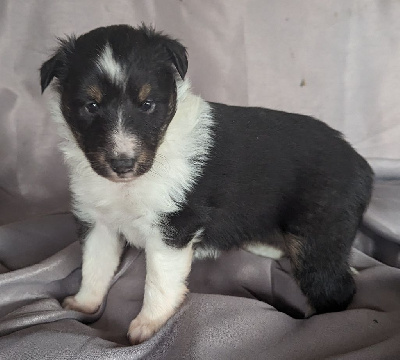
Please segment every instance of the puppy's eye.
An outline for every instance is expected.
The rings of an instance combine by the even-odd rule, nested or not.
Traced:
[[[148,113],[152,113],[154,111],[155,107],[155,102],[151,100],[146,100],[140,105],[140,109],[144,112]]]
[[[96,102],[92,102],[85,105],[85,107],[86,111],[92,114],[96,113],[98,111],[99,107],[99,106]]]

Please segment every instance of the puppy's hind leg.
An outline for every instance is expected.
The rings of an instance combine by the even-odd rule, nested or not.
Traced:
[[[67,297],[63,302],[62,306],[66,309],[74,310],[86,313],[94,313],[100,306],[107,291],[113,276],[119,263],[123,247],[122,243],[119,239],[118,234],[102,224],[96,223],[92,229],[88,233],[83,241],[82,278],[81,286],[79,292],[74,296]]]
[[[329,231],[327,231],[326,236],[317,236],[303,237],[298,235],[288,234],[287,239],[287,243],[288,255],[291,260],[294,271],[294,275],[298,282],[302,291],[307,297],[311,306],[316,313],[322,313],[340,311],[345,310],[350,303],[356,291],[355,283],[348,264],[348,260],[351,244],[351,239],[345,243],[342,239],[335,238],[329,235]]]

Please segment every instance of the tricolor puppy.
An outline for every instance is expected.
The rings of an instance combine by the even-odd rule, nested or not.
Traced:
[[[235,248],[245,248],[256,253],[278,257],[285,253],[291,260],[294,275],[315,313],[344,310],[352,299],[355,288],[348,261],[352,243],[370,197],[373,176],[369,165],[343,138],[341,134],[319,121],[309,117],[261,108],[239,107],[207,102],[191,92],[189,82],[185,78],[188,64],[185,47],[175,40],[145,26],[135,28],[125,25],[98,28],[77,38],[71,37],[61,41],[58,50],[41,68],[42,91],[56,78],[54,115],[64,138],[62,147],[69,169],[74,212],[84,228],[82,281],[79,293],[64,300],[63,307],[89,313],[95,312],[100,306],[119,263],[124,239],[131,245],[145,249],[147,270],[143,305],[140,312],[130,325],[128,335],[133,345],[149,338],[173,315],[184,299],[187,289],[185,282],[190,270],[193,257],[216,256],[219,252]]]

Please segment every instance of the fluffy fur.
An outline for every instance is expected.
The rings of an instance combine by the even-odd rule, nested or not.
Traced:
[[[62,40],[55,54],[41,68],[42,91],[57,77],[52,113],[59,125],[63,141],[61,147],[70,171],[70,185],[73,196],[73,209],[82,226],[83,256],[82,284],[78,294],[64,300],[64,307],[85,312],[95,312],[100,305],[119,262],[123,237],[130,245],[145,248],[147,269],[145,292],[142,310],[129,326],[128,335],[133,345],[146,340],[164,324],[182,302],[187,291],[185,283],[193,257],[216,256],[222,251],[234,248],[244,248],[259,255],[277,258],[286,253],[292,262],[294,275],[316,313],[343,310],[349,304],[356,289],[348,263],[349,254],[356,231],[369,200],[372,183],[372,172],[366,161],[337,132],[321,122],[310,117],[260,108],[246,108],[206,102],[191,92],[189,82],[185,77],[187,68],[186,50],[178,41],[144,26],[135,29],[124,25],[96,29],[80,37]]]

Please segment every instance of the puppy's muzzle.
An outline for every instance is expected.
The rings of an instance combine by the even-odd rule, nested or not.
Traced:
[[[133,171],[134,166],[136,162],[134,158],[112,158],[114,159],[109,159],[109,163],[112,170],[118,175],[123,175]]]

